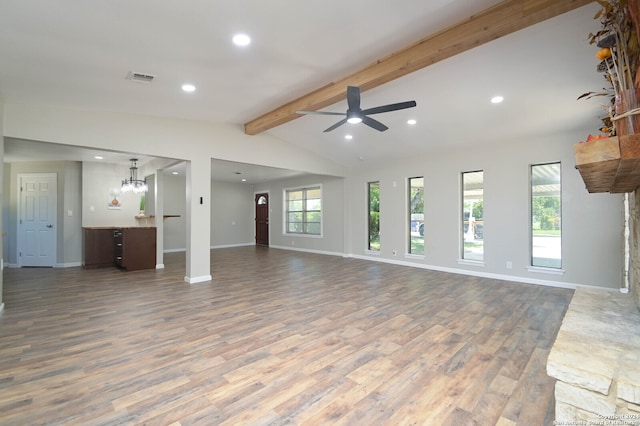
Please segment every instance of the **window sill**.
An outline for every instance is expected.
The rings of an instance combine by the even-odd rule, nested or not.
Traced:
[[[293,237],[312,238],[323,238],[323,236],[321,233],[320,235],[316,234],[312,234],[292,233],[283,233],[282,235],[286,237]]]
[[[365,255],[370,255],[379,256],[380,254],[380,252],[379,251],[365,250]]]
[[[467,265],[479,267],[484,267],[485,265],[484,261],[471,260],[463,259],[458,259],[457,262],[458,264],[463,265]]]
[[[527,266],[526,269],[530,272],[541,273],[545,274],[558,275],[562,275],[566,272],[565,271],[564,269],[551,268],[543,267]]]

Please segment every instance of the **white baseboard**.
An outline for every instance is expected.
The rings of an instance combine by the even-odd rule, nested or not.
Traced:
[[[252,246],[256,244],[254,243],[241,243],[237,244],[221,245],[210,246],[210,249],[217,249],[230,248],[239,247]],[[163,250],[163,253],[165,253],[186,252],[186,248],[176,248],[172,249],[167,249]]]
[[[163,253],[169,253],[182,252],[186,252],[186,248],[176,248],[172,249],[165,249],[164,248]]]
[[[300,248],[296,247],[278,246],[271,245],[270,248],[274,248],[279,249],[293,251],[310,253],[326,255],[344,257],[349,257],[351,256],[347,256],[343,253],[337,252],[324,251],[309,249]]]
[[[83,262],[70,262],[68,263],[59,263],[54,266],[55,268],[59,268],[78,267],[83,266],[82,263]]]
[[[212,246],[209,248],[214,249],[218,249],[231,248],[240,247],[253,246],[256,244],[254,243],[240,243],[240,244],[220,245]]]
[[[393,264],[401,266],[405,266],[444,272],[499,280],[529,284],[540,285],[560,288],[575,289],[579,287],[583,288],[600,289],[617,291],[619,290],[606,287],[591,286],[574,283],[570,283],[517,276],[483,272],[475,270],[468,270],[455,268],[443,267],[433,265],[395,260],[381,258],[361,255],[352,255],[353,258],[364,260]]]
[[[52,267],[57,268],[64,268],[75,267],[79,267],[83,266],[82,262],[69,262],[67,263],[57,263]],[[5,262],[4,267],[9,268],[19,268],[18,264],[14,263],[6,263]]]
[[[190,277],[186,276],[184,277],[184,281],[190,284],[194,284],[203,282],[212,281],[212,276],[210,275],[204,275],[206,276],[194,277]]]

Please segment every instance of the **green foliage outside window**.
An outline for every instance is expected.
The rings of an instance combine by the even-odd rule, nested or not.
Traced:
[[[379,182],[371,182],[367,185],[369,186],[368,199],[369,206],[368,225],[369,236],[368,250],[380,251],[380,191]]]

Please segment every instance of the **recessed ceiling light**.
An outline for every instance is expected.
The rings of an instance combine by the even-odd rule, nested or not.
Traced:
[[[251,40],[249,36],[245,34],[236,34],[233,38],[233,43],[237,45],[238,46],[246,46],[250,44]]]
[[[503,102],[504,98],[501,96],[495,96],[491,98],[491,102],[495,104],[497,104]]]
[[[242,182],[246,182],[247,180],[248,179],[244,178],[243,177]]]
[[[347,134],[346,136],[345,134],[345,139],[348,140],[354,139],[353,138],[353,136],[349,134]]]
[[[183,84],[182,86],[182,90],[186,92],[193,92],[197,89],[196,88],[193,84]]]
[[[412,125],[414,125],[418,122],[414,119],[409,119],[407,122],[407,124]]]
[[[176,171],[173,171],[172,173],[173,175],[177,175],[180,173]]]
[[[104,158],[101,156],[96,156],[98,155],[94,156],[94,159],[101,160]]]

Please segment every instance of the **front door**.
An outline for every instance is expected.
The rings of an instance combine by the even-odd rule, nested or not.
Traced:
[[[40,174],[29,174],[19,175],[19,183],[20,199],[18,221],[18,266],[23,267],[27,266],[54,267],[56,259],[56,231],[55,227],[57,219],[57,175],[53,173],[44,173]]]
[[[269,210],[268,193],[260,193],[255,195],[255,220],[256,224],[255,233],[256,245],[262,245],[269,246]]]

